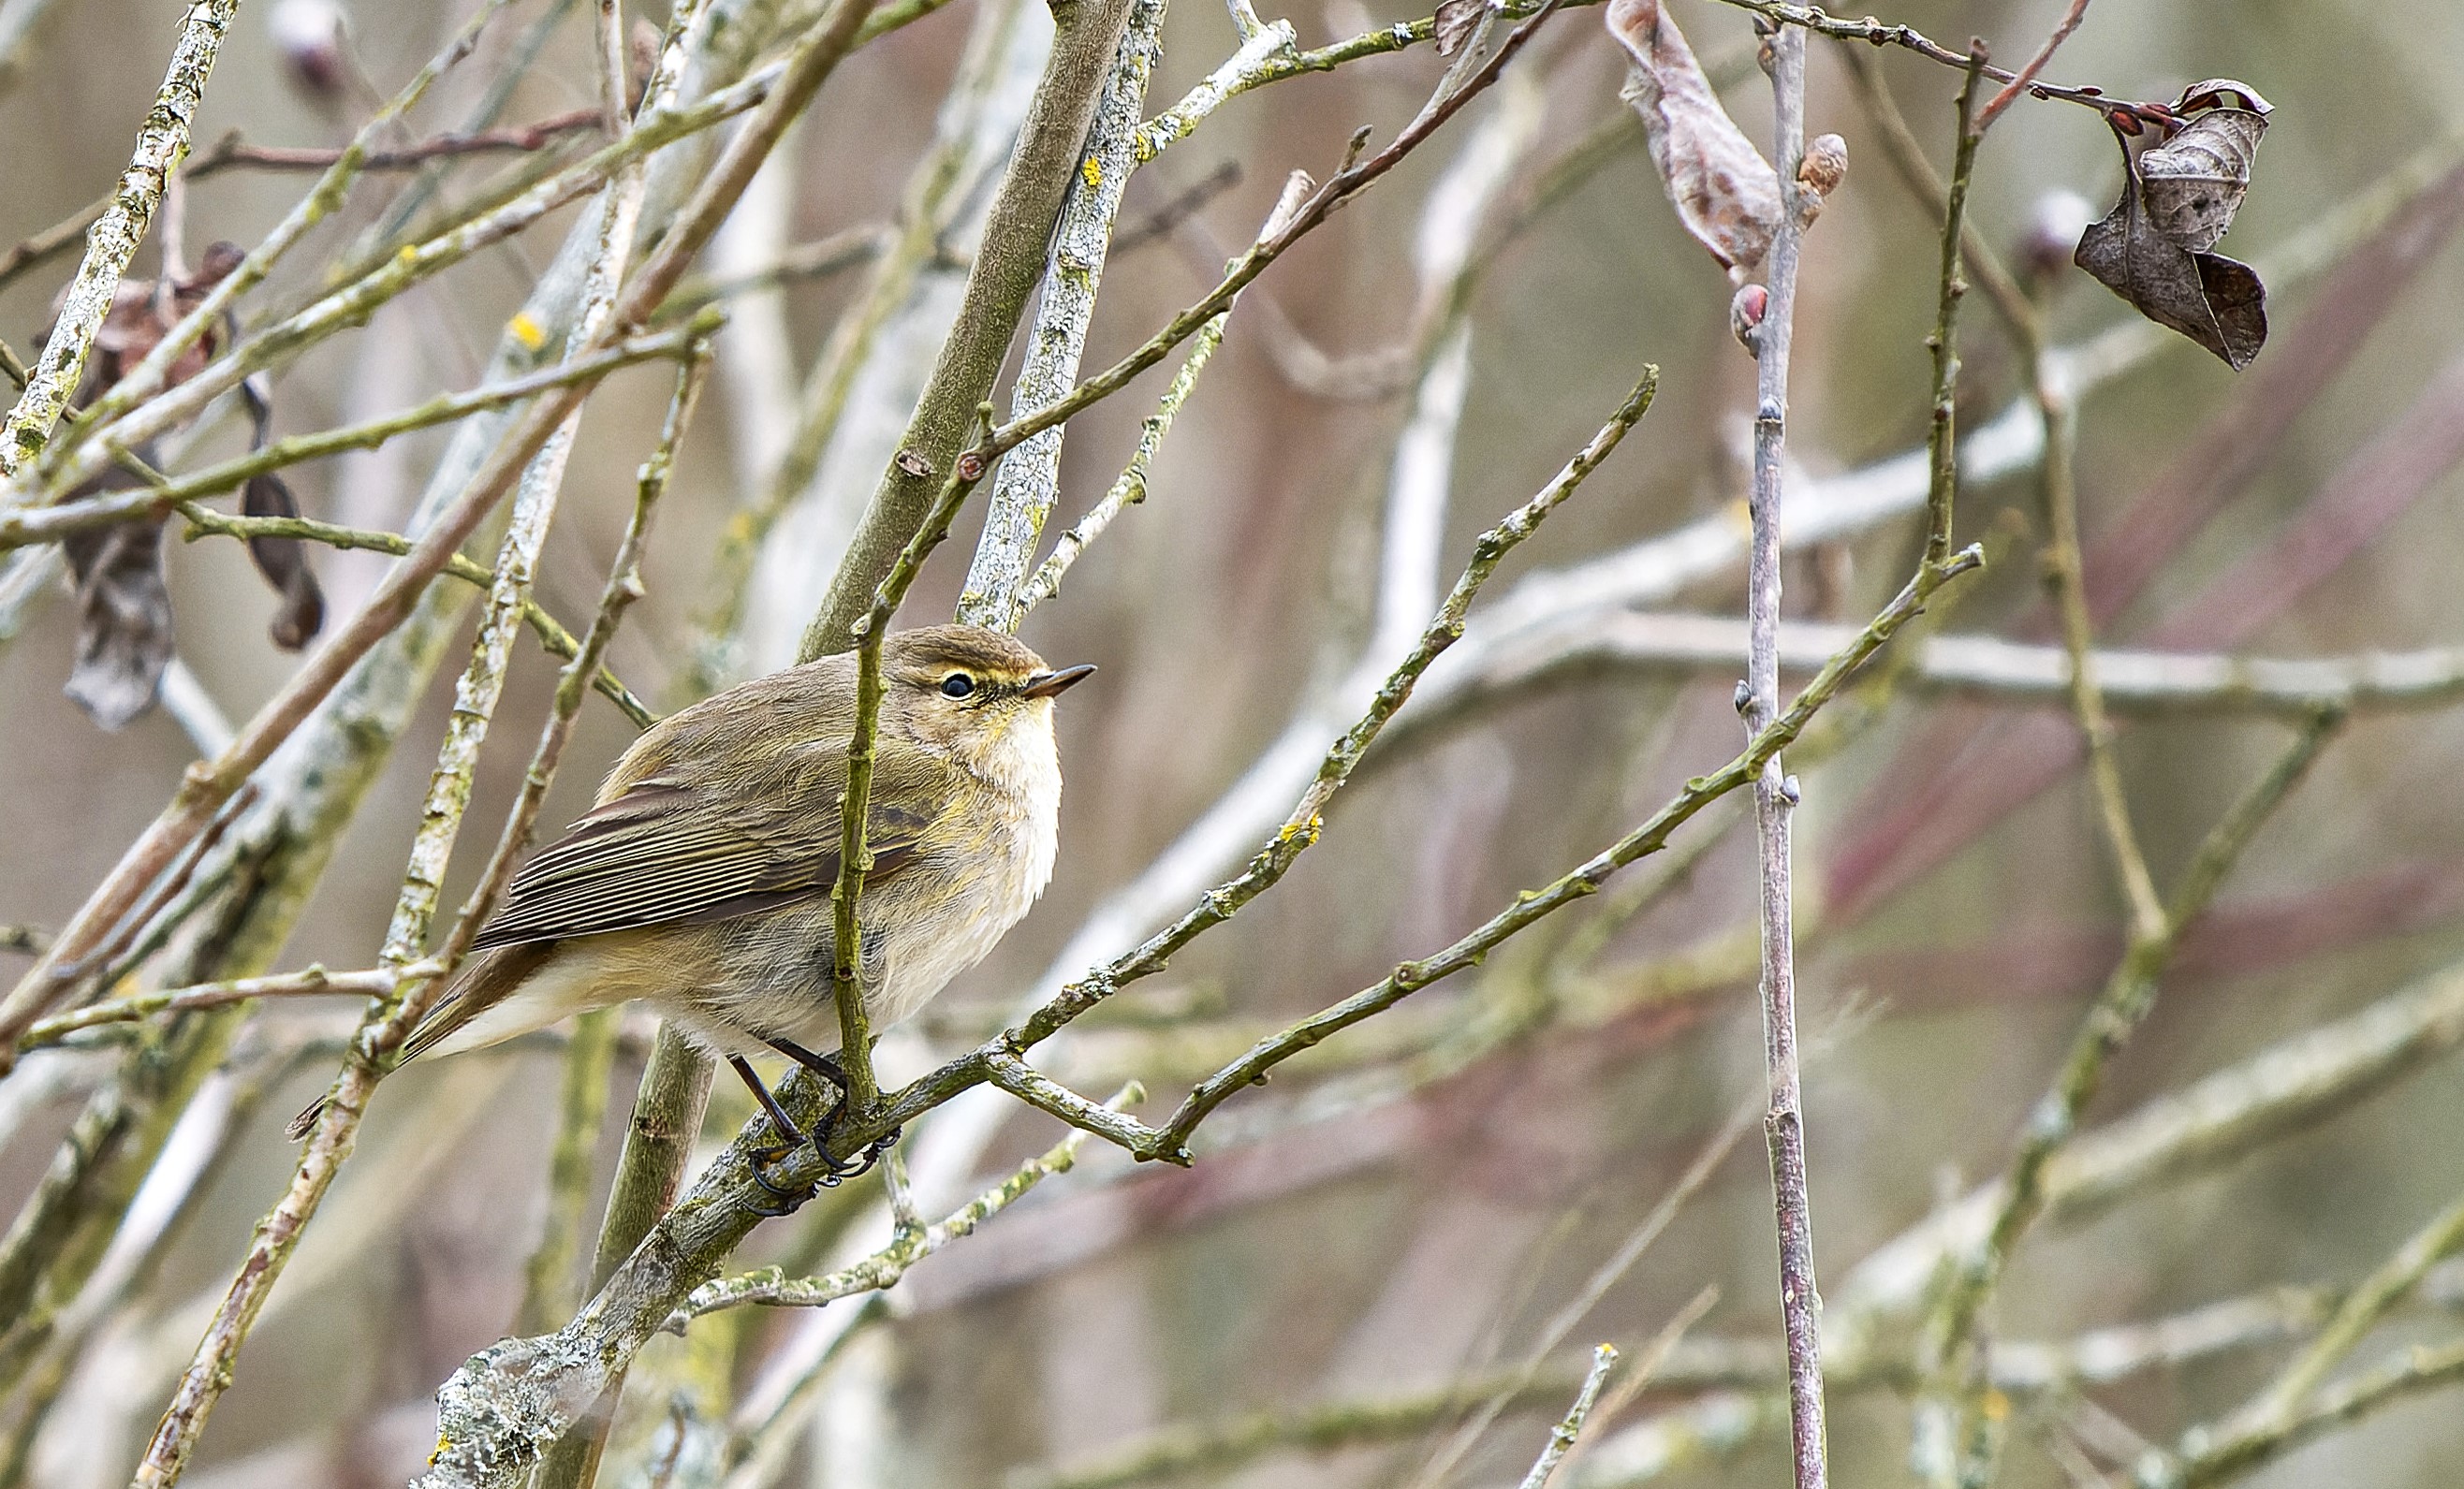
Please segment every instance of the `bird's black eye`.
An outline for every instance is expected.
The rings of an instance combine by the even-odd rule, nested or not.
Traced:
[[[940,685],[940,690],[944,695],[954,699],[968,698],[975,690],[976,685],[973,679],[963,672],[953,672],[943,679]]]

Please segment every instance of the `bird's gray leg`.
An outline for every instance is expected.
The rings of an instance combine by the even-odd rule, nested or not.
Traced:
[[[825,1188],[868,1171],[901,1135],[896,1128],[885,1134],[845,1165],[830,1157],[827,1142],[846,1110],[848,1086],[844,1070],[835,1060],[782,1039],[768,1039],[764,1042],[831,1084],[839,1092],[839,1101],[811,1136],[828,1171],[823,1182]]]
[[[847,1079],[839,1062],[830,1057],[814,1052],[785,1039],[769,1039],[764,1041],[780,1053],[827,1082],[836,1088],[843,1098],[848,1090]]]
[[[730,1056],[729,1062],[759,1102],[782,1142],[774,1147],[757,1150],[749,1155],[749,1171],[757,1184],[781,1203],[781,1208],[760,1212],[773,1216],[787,1215],[815,1193],[811,1186],[792,1190],[773,1182],[764,1171],[764,1166],[785,1158],[803,1138],[797,1127],[749,1063],[741,1056]]]

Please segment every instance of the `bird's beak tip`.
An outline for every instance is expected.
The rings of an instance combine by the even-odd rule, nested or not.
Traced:
[[[1031,674],[1022,691],[1028,698],[1047,698],[1056,697],[1095,671],[1094,665],[1079,665],[1064,668],[1045,670]]]

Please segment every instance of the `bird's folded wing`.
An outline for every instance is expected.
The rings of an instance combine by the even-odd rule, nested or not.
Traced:
[[[793,752],[778,772],[759,781],[714,781],[690,761],[677,761],[591,811],[526,864],[510,884],[505,903],[473,941],[473,951],[612,931],[721,920],[828,894],[840,871],[839,806],[846,777],[845,740],[821,742]],[[880,745],[868,818],[869,887],[913,862],[926,831],[959,790],[957,769],[911,744],[885,738]]]

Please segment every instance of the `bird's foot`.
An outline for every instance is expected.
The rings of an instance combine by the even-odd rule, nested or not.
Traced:
[[[902,1129],[892,1128],[847,1159],[834,1159],[829,1150],[845,1107],[835,1106],[810,1138],[825,1166],[825,1173],[819,1182],[821,1188],[832,1188],[870,1171],[884,1154],[898,1142]]]
[[[817,1194],[820,1188],[837,1181],[826,1177],[819,1183],[809,1180],[801,1185],[785,1184],[773,1177],[770,1171],[789,1159],[802,1144],[802,1139],[756,1148],[747,1154],[749,1174],[759,1190],[770,1198],[768,1203],[758,1202],[747,1207],[762,1217],[781,1217],[791,1214]]]

